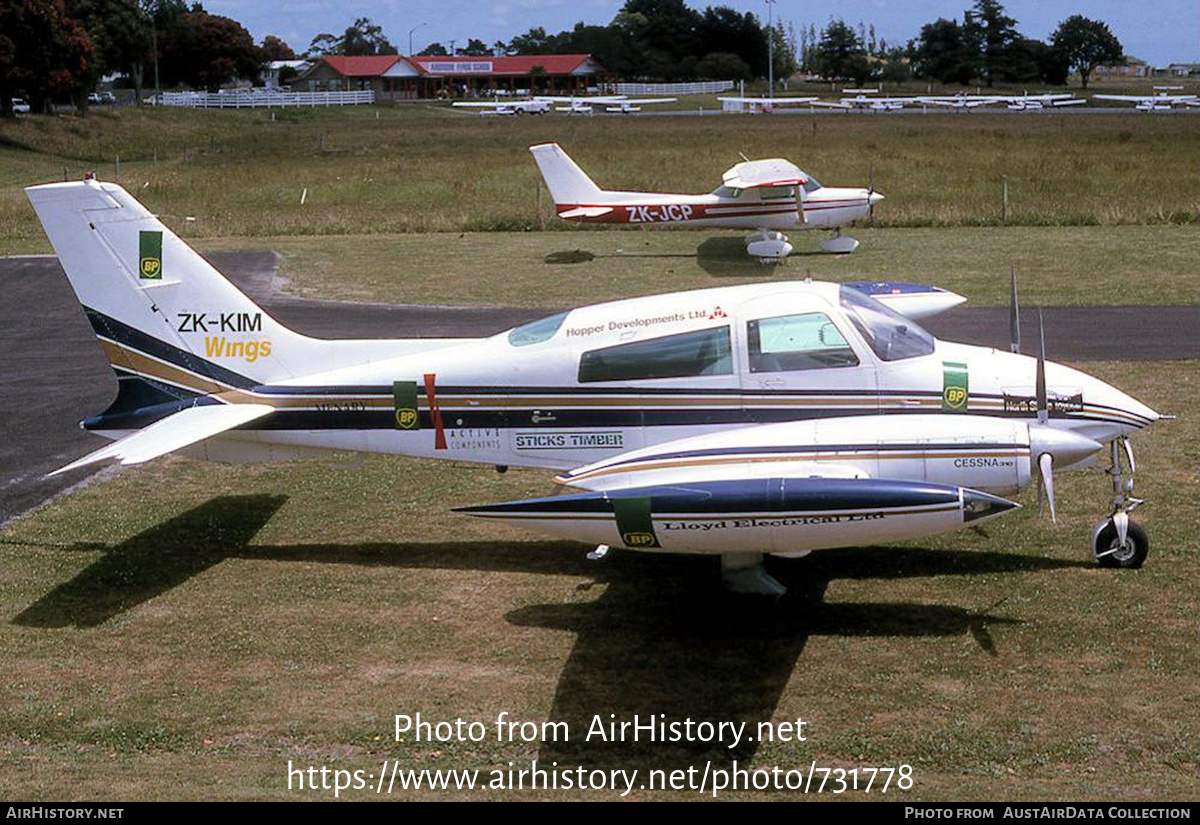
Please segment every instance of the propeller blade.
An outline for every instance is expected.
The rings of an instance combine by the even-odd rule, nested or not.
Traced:
[[[1039,348],[1036,371],[1036,387],[1037,419],[1039,424],[1046,424],[1048,420],[1048,403],[1045,368],[1045,354],[1044,325],[1042,311],[1039,306]]]
[[[1015,276],[1015,266],[1010,265],[1010,310],[1009,314],[1010,336],[1010,351],[1019,355],[1020,349],[1020,339],[1019,308],[1017,288]]]
[[[1048,453],[1044,453],[1039,456],[1038,463],[1040,473],[1039,480],[1039,516],[1041,512],[1041,492],[1044,488],[1049,507],[1052,523],[1056,523],[1056,517],[1053,478],[1053,456]]]
[[[869,166],[869,179],[868,204],[869,220],[873,223],[873,218],[874,200],[873,196],[875,192],[873,173],[873,164]]]

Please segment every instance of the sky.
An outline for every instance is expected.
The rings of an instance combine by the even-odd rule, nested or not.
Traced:
[[[550,33],[573,27],[575,23],[608,24],[625,0],[436,0],[342,0],[334,4],[323,0],[201,0],[207,11],[239,20],[259,41],[268,33],[281,37],[298,52],[303,52],[318,32],[340,33],[358,17],[367,16],[382,26],[387,37],[402,53],[408,51],[410,29],[414,52],[434,41],[464,45],[469,37],[492,44],[541,25]],[[1145,5],[1127,0],[1010,0],[1004,5],[1024,35],[1045,40],[1061,20],[1076,13],[1107,22],[1128,53],[1157,66],[1175,62],[1200,62],[1200,3],[1195,0],[1157,0]],[[899,45],[917,36],[921,25],[939,17],[960,18],[970,0],[776,0],[773,15],[798,27],[814,22],[818,29],[835,16],[857,26],[858,21],[875,25],[878,37]],[[766,17],[768,8],[763,0],[688,0],[691,6],[724,5]]]

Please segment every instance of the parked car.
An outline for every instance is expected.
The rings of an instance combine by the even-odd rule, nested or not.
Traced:
[[[28,102],[21,98],[12,98],[12,108],[15,113],[31,113],[31,108]]]

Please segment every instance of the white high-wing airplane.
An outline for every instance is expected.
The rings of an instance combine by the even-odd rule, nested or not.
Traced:
[[[726,111],[742,111],[750,113],[769,113],[776,109],[785,109],[790,107],[803,105],[841,108],[840,104],[824,102],[815,96],[797,97],[776,97],[772,98],[754,97],[724,96],[718,98]]]
[[[1050,107],[1060,107],[1087,103],[1086,99],[1078,98],[1069,93],[1048,93],[1031,95],[1026,92],[1020,95],[978,95],[960,94],[944,96],[925,96],[912,99],[917,103],[959,109],[968,109],[1002,104],[1013,110],[1035,110]]]
[[[1091,96],[1096,100],[1107,100],[1133,104],[1137,110],[1149,112],[1158,111],[1169,111],[1178,106],[1189,107],[1200,107],[1200,96],[1193,94],[1170,94],[1166,91],[1158,91],[1154,94],[1141,96],[1133,95],[1099,94]]]
[[[857,240],[840,234],[840,228],[864,217],[884,196],[872,189],[825,187],[784,159],[744,161],[724,172],[722,185],[709,194],[679,194],[601,190],[556,143],[535,145],[530,149],[556,205],[559,217],[569,221],[637,225],[658,224],[755,229],[757,233],[746,237],[747,253],[762,260],[779,260],[791,253],[792,246],[783,230],[802,229],[833,229],[836,235],[821,242],[826,252],[850,253],[859,245]]]
[[[1114,509],[1096,528],[1092,552],[1104,566],[1139,567],[1149,549],[1144,532],[1130,521],[1133,463],[1128,437],[1160,416],[1114,387],[1072,368],[1009,352],[936,340],[906,315],[926,314],[948,304],[947,292],[908,285],[799,282],[743,285],[621,300],[564,312],[490,337],[473,339],[318,340],[290,331],[265,313],[118,185],[89,180],[29,187],[26,191],[118,379],[118,395],[109,407],[81,424],[114,442],[66,466],[63,471],[111,459],[131,465],[173,452],[216,461],[271,461],[327,451],[360,451],[556,470],[570,495],[463,508],[472,515],[521,523],[563,537],[636,551],[718,554],[730,588],[777,595],[783,588],[762,569],[763,554],[798,556],[820,549],[920,538],[978,523],[1018,506],[1000,496],[1039,478],[1054,516],[1053,472],[1082,466],[1107,443],[1113,460]]]
[[[550,111],[553,105],[551,100],[540,98],[536,98],[525,100],[503,100],[499,98],[493,101],[456,101],[452,103],[452,107],[463,108],[480,109],[480,115],[518,116],[525,114],[543,115]]]
[[[605,111],[624,114],[640,112],[642,106],[674,102],[677,98],[641,98],[633,99],[623,95],[614,96],[568,97],[541,97],[536,99],[557,102],[565,102],[567,106],[556,106],[554,110],[572,115],[593,115],[596,106],[603,106]]]

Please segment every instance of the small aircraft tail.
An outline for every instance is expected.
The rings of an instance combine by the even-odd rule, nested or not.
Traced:
[[[274,412],[274,397],[268,387],[301,377],[452,344],[438,339],[326,340],[307,337],[285,327],[255,304],[120,186],[91,180],[34,186],[25,190],[57,254],[59,260],[118,379],[118,395],[106,411],[83,421],[85,428],[106,433],[137,431],[115,444],[77,461],[64,470],[113,457],[132,464],[184,447]]]
[[[602,191],[567,154],[557,143],[548,143],[529,147],[556,205],[569,205],[574,206],[593,203],[601,197]]]
[[[286,379],[314,371],[314,349],[329,343],[305,337],[279,324],[225,278],[120,186],[91,180],[28,187],[26,191],[73,288],[119,379],[136,375],[160,390],[202,394]]]

